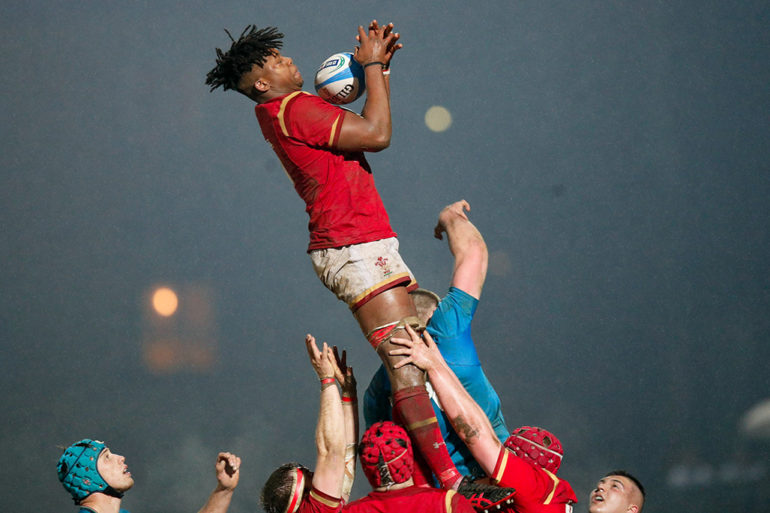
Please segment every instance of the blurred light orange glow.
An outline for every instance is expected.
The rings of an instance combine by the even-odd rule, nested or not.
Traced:
[[[152,297],[152,301],[153,307],[158,314],[164,317],[170,317],[176,312],[178,305],[178,298],[175,292],[169,288],[165,287],[161,287],[155,291]]]

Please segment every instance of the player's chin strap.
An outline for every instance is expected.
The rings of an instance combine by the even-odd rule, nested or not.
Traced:
[[[120,499],[124,496],[124,493],[119,491],[108,485],[107,488],[101,493]]]
[[[124,496],[124,493],[119,491],[108,485],[105,489],[98,491],[100,493],[120,499]],[[90,493],[89,495],[81,499],[73,498],[75,504],[79,505],[82,500],[91,495]],[[90,509],[85,506],[81,506],[81,509]]]
[[[417,333],[421,333],[425,330],[425,326],[419,318],[415,316],[409,316],[398,321],[392,322],[376,328],[370,331],[366,336],[367,339],[376,351],[382,343],[389,341],[392,337],[395,330],[399,329],[403,329],[408,325],[412,327]]]
[[[291,493],[291,499],[284,513],[295,513],[299,508],[304,490],[304,472],[299,468],[295,468],[294,471],[293,481]]]

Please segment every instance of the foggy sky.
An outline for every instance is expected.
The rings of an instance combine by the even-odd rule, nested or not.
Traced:
[[[259,131],[250,101],[234,92],[209,92],[203,81],[220,47],[248,24],[275,25],[286,35],[282,52],[294,58],[311,92],[314,70],[330,54],[353,49],[357,24],[393,21],[403,38],[391,72],[393,135],[390,149],[367,157],[401,244],[401,253],[423,286],[445,293],[453,267],[446,244],[431,237],[441,207],[464,197],[490,249],[490,270],[474,324],[474,337],[485,371],[500,394],[508,426],[541,425],[559,435],[566,452],[560,474],[572,483],[580,500],[575,511],[586,511],[588,491],[605,471],[625,467],[646,483],[649,511],[764,511],[770,495],[769,441],[748,439],[737,429],[744,411],[770,395],[770,280],[768,111],[770,107],[770,9],[767,2],[679,2],[273,2],[17,2],[5,6],[2,24],[2,126],[0,319],[2,408],[0,487],[3,508],[67,511],[72,502],[56,480],[55,465],[63,447],[86,436],[104,440],[126,460],[137,482],[122,504],[132,511],[196,512],[215,485],[213,463],[218,450],[233,450],[245,461],[231,512],[257,511],[258,492],[271,469],[288,460],[313,464],[318,385],[302,344],[305,332],[347,348],[362,391],[378,364],[348,310],[319,283],[308,260],[305,209]],[[207,372],[153,373],[143,361],[148,291],[158,284],[205,289],[210,294],[217,363]],[[452,112],[453,126],[442,134],[429,131],[422,118],[432,104]],[[711,468],[699,482],[671,481],[676,466]],[[367,483],[360,471],[353,496],[365,494]]]

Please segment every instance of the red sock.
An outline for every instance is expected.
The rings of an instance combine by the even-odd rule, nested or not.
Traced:
[[[449,455],[444,441],[428,395],[424,385],[400,389],[393,394],[393,408],[399,417],[404,421],[404,425],[411,437],[412,441],[442,485],[442,488],[449,489],[462,477],[456,468]]]
[[[434,483],[432,471],[422,456],[421,451],[418,450],[413,453],[415,465],[412,476],[415,485],[423,487],[434,487]],[[406,424],[395,409],[392,413],[393,421],[402,426],[406,425]]]

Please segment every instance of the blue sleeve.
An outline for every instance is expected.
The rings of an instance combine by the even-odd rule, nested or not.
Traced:
[[[474,344],[471,335],[471,323],[478,304],[478,300],[460,289],[451,286],[446,297],[442,299],[428,323],[427,330],[435,340],[443,357],[451,365],[480,365]]]
[[[391,385],[387,374],[383,365],[381,365],[372,378],[364,394],[363,409],[365,425],[367,428],[376,422],[386,420],[392,420],[390,397],[391,395]]]
[[[503,441],[508,437],[508,431],[501,409],[500,398],[484,373],[471,334],[471,322],[479,301],[462,290],[451,287],[448,294],[440,303],[429,322],[427,329],[435,339],[441,353],[466,390],[479,405],[489,419],[498,437]]]

